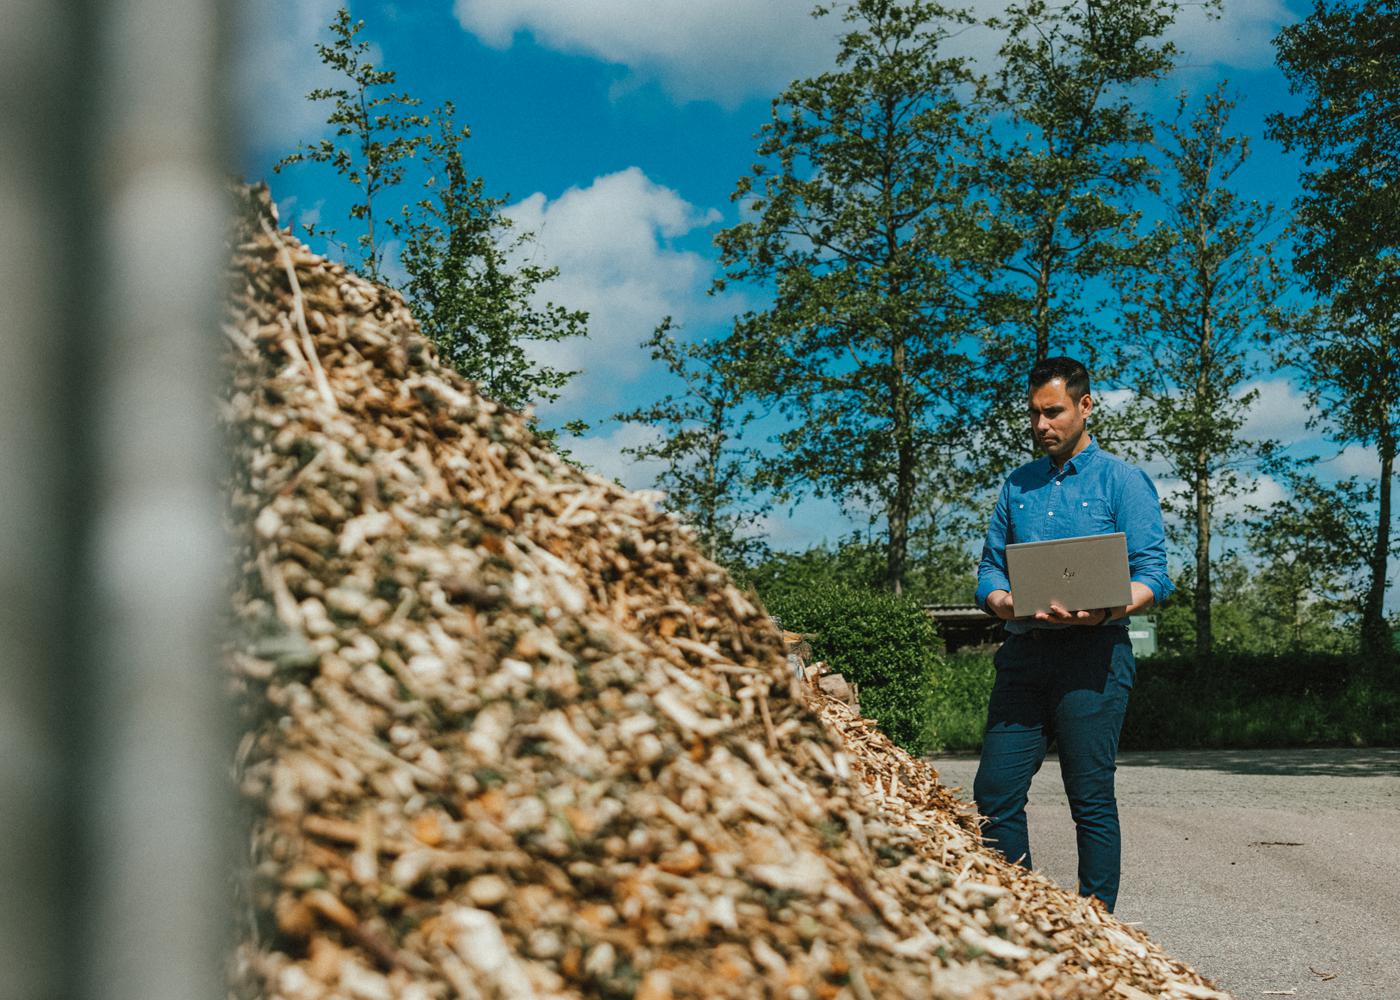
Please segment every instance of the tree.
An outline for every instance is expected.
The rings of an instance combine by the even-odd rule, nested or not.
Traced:
[[[1194,551],[1194,644],[1197,655],[1210,656],[1212,645],[1212,539],[1220,502],[1245,492],[1244,470],[1271,466],[1279,460],[1277,442],[1241,439],[1240,431],[1259,394],[1247,384],[1261,374],[1257,349],[1285,287],[1264,237],[1272,222],[1272,208],[1242,197],[1232,189],[1232,180],[1248,158],[1248,140],[1226,131],[1234,102],[1225,97],[1223,86],[1208,96],[1189,122],[1186,96],[1180,98],[1176,120],[1163,126],[1166,140],[1161,149],[1168,182],[1162,201],[1163,214],[1145,245],[1151,250],[1140,270],[1118,277],[1125,312],[1117,365],[1139,400],[1135,418],[1141,422],[1153,450],[1186,485],[1184,498],[1164,504],[1189,525]]]
[[[1300,371],[1313,413],[1308,426],[1325,426],[1336,443],[1359,442],[1376,446],[1379,460],[1377,488],[1367,509],[1374,509],[1367,562],[1369,572],[1360,624],[1363,650],[1372,653],[1391,650],[1391,639],[1383,607],[1388,578],[1388,557],[1392,528],[1392,485],[1400,424],[1400,340],[1394,327],[1374,324],[1362,318],[1339,315],[1335,304],[1305,313],[1291,315],[1278,343],[1278,361]]]
[[[487,194],[483,179],[468,172],[462,148],[471,130],[456,123],[453,102],[445,102],[429,116],[413,112],[422,102],[407,93],[386,92],[396,81],[396,75],[369,62],[370,44],[359,37],[364,25],[341,7],[330,26],[332,42],[315,46],[323,63],[345,76],[348,86],[311,91],[309,100],[332,102],[327,124],[335,126],[334,137],[303,145],[277,163],[276,171],[301,162],[328,165],[358,192],[348,217],[364,226],[356,238],[363,275],[385,283],[385,237],[403,237],[399,260],[407,277],[403,290],[415,315],[447,364],[477,382],[484,393],[515,410],[557,399],[563,386],[578,372],[553,368],[541,362],[530,346],[586,335],[587,313],[540,301],[542,287],[557,275],[557,269],[529,263],[525,253],[532,236],[515,232],[503,210],[507,199]],[[425,196],[405,204],[396,190],[404,184],[408,162],[422,153]],[[308,235],[333,239],[336,231],[308,229]],[[578,433],[585,426],[576,420],[565,428]]]
[[[586,335],[587,314],[550,303],[535,305],[540,287],[556,276],[558,269],[525,263],[513,269],[511,262],[532,239],[528,234],[513,234],[511,220],[501,212],[506,200],[485,194],[484,181],[468,172],[461,149],[471,130],[454,122],[455,107],[449,101],[434,111],[424,159],[430,171],[425,186],[429,196],[402,210],[401,230],[405,235],[400,259],[408,278],[404,289],[414,314],[447,363],[478,384],[483,392],[513,409],[522,409],[534,402],[557,400],[561,388],[578,372],[551,368],[535,359],[527,345]]]
[[[278,172],[290,165],[306,162],[328,164],[358,191],[358,199],[349,210],[350,218],[363,223],[363,231],[356,236],[362,275],[372,280],[381,281],[385,235],[396,235],[399,227],[392,214],[383,211],[380,196],[403,181],[406,163],[426,138],[420,131],[428,119],[410,111],[421,103],[405,93],[383,92],[397,80],[395,72],[377,69],[369,60],[370,44],[357,38],[365,23],[351,20],[345,7],[341,7],[330,26],[333,37],[331,44],[316,43],[321,62],[346,77],[347,86],[319,88],[308,93],[308,100],[333,102],[326,123],[335,126],[335,138],[323,138],[312,144],[299,144],[296,151],[281,159],[273,169]]]
[[[1290,495],[1269,508],[1255,511],[1248,532],[1250,547],[1261,558],[1260,584],[1271,588],[1285,617],[1283,631],[1301,645],[1312,612],[1324,609],[1329,618],[1339,614],[1354,621],[1367,611],[1366,585],[1372,550],[1372,530],[1367,512],[1375,500],[1375,489],[1351,477],[1328,486],[1309,474],[1290,475]]]
[[[883,547],[856,532],[832,544],[822,543],[800,551],[776,551],[767,555],[743,572],[746,581],[768,605],[791,598],[799,598],[805,592],[833,589],[856,591],[879,591],[884,578],[885,566]]]
[[[933,454],[935,425],[955,412],[974,365],[958,344],[971,324],[972,303],[958,279],[976,230],[966,222],[967,181],[959,161],[964,141],[964,107],[959,94],[969,80],[964,64],[941,53],[955,16],[928,0],[856,0],[839,8],[845,25],[835,70],[791,84],[774,103],[758,145],[759,161],[733,194],[753,217],[717,235],[725,283],[746,280],[773,292],[769,308],[740,317],[728,347],[758,399],[774,402],[790,424],[777,437],[779,452],[765,467],[763,482],[782,500],[803,492],[838,497],[846,507],[876,510],[886,525],[885,585],[898,593],[903,586],[921,462]],[[818,7],[816,16],[829,16],[836,8]]]
[[[1388,572],[1394,465],[1400,437],[1400,185],[1394,181],[1400,169],[1400,5],[1393,0],[1335,3],[1319,0],[1306,19],[1283,30],[1275,41],[1279,65],[1305,106],[1295,114],[1274,114],[1269,120],[1270,135],[1303,155],[1302,193],[1295,201],[1298,268],[1323,303],[1311,322],[1295,326],[1282,342],[1284,356],[1302,371],[1314,404],[1324,408],[1337,441],[1375,445],[1379,460],[1376,522],[1370,541],[1370,575],[1361,627],[1363,648],[1372,653],[1391,649],[1383,608]]]
[[[836,588],[856,592],[881,590],[886,565],[880,540],[853,533],[832,544],[820,544],[799,552],[774,552],[747,568],[742,575],[765,602],[772,603],[785,599],[798,598],[804,593]],[[910,548],[920,557],[913,561],[903,597],[921,603],[964,603],[976,585],[975,566],[971,556],[965,549],[943,546],[940,539],[932,550],[920,551],[917,537]]]
[[[994,334],[986,346],[989,455],[1010,456],[1029,448],[1023,420],[1024,378],[1031,365],[1054,353],[1074,353],[1093,368],[1101,332],[1092,330],[1092,282],[1143,260],[1134,232],[1140,214],[1133,200],[1151,182],[1146,146],[1153,134],[1150,120],[1135,102],[1132,88],[1162,78],[1172,67],[1176,48],[1162,37],[1182,5],[1174,0],[1072,0],[1066,3],[1022,0],[988,23],[1007,34],[990,89],[978,170],[991,204],[985,306]]]
[[[654,442],[621,450],[639,460],[654,459],[665,463],[655,482],[666,495],[664,506],[678,514],[693,527],[706,557],[736,568],[751,565],[768,552],[762,539],[745,530],[768,505],[754,501],[749,487],[759,455],[755,449],[740,445],[743,431],[755,416],[746,406],[741,382],[718,342],[683,344],[672,335],[668,317],[641,346],[673,376],[681,380],[686,390],[680,397],[670,394],[647,406],[616,414],[614,420],[643,423],[662,430],[663,436]]]
[[[1350,609],[1311,588],[1315,581],[1308,574],[1308,568],[1283,549],[1262,556],[1261,552],[1224,551],[1215,562],[1213,592],[1220,601],[1213,622],[1215,639],[1211,656],[1248,654],[1272,656],[1354,650],[1355,640],[1343,623]],[[1169,655],[1193,655],[1195,643],[1193,604],[1194,570],[1188,563],[1177,576],[1178,588],[1157,613],[1157,637],[1159,652]]]

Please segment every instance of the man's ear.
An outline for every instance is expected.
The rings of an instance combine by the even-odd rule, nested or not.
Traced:
[[[1093,400],[1091,394],[1087,393],[1080,399],[1080,406],[1081,412],[1087,415],[1093,408]]]

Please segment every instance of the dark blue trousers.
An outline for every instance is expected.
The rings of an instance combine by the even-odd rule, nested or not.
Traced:
[[[1097,897],[1111,912],[1115,906],[1120,877],[1121,838],[1114,784],[1119,736],[1136,667],[1126,629],[1116,626],[1045,630],[1026,635],[1011,635],[995,655],[996,674],[978,771],[974,783],[974,799],[984,819],[984,839],[1009,859],[1030,868],[1031,860],[1025,808],[1031,782],[1052,743],[1057,746],[1065,791],[1077,831],[1079,893]]]

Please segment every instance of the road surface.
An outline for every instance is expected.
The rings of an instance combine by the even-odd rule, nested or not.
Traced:
[[[1137,924],[1167,949],[1242,999],[1284,995],[1303,1000],[1400,1000],[1400,749],[1317,749],[1309,750],[1137,752],[1119,756],[1118,793],[1124,837],[1124,876],[1116,915]],[[1060,782],[1057,759],[1050,757],[1034,780],[1028,812],[1035,866],[1064,886],[1075,886],[1074,831]],[[963,787],[970,801],[976,758],[933,758],[944,784]]]

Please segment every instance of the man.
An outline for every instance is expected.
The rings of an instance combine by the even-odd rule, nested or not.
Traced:
[[[1099,449],[1086,427],[1094,406],[1086,368],[1076,360],[1057,356],[1036,364],[1029,376],[1029,415],[1033,437],[1049,456],[1018,468],[1005,482],[994,507],[978,571],[977,604],[1006,621],[1007,639],[995,656],[996,674],[974,793],[987,841],[1011,860],[1031,866],[1025,807],[1030,784],[1052,742],[1057,744],[1065,790],[1077,830],[1079,891],[1114,909],[1119,888],[1121,840],[1114,786],[1116,748],[1136,666],[1126,628],[1128,616],[1161,601],[1173,590],[1166,573],[1165,540],[1159,500],[1152,482],[1143,471]],[[1006,544],[1117,532],[1126,533],[1132,601],[1128,606],[1102,609],[1069,609],[1054,605],[1030,619],[1014,619],[1005,552]]]

